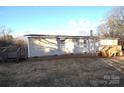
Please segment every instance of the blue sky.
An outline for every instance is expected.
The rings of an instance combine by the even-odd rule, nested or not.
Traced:
[[[72,6],[65,7],[67,6],[58,6],[53,7],[53,6],[36,7],[32,6],[32,7],[27,6],[27,7],[22,6],[18,7],[2,7],[1,5],[0,10],[0,24],[3,25],[4,25],[12,29],[13,31],[13,33],[12,34],[16,36],[19,35],[32,34],[30,33],[39,34],[58,34],[77,35],[87,35],[89,34],[89,30],[92,29],[95,31],[101,20],[104,19],[108,11],[109,11],[113,8],[105,6],[103,7],[96,6],[98,7],[90,7],[86,6],[82,7],[78,6],[70,7]]]

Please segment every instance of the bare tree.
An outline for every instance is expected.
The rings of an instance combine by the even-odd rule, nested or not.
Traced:
[[[6,27],[6,26],[1,25],[0,28],[1,38],[2,36],[4,40],[7,40],[9,36],[10,37],[12,37],[11,32],[12,34],[12,30],[11,29]],[[11,38],[9,38],[9,39],[10,39]]]
[[[109,11],[105,20],[103,20],[104,22],[99,25],[98,28],[98,32],[99,32],[101,36],[106,37],[122,37],[124,34],[124,7],[112,7],[114,8],[110,11]]]
[[[13,43],[13,39],[14,39],[12,35],[11,34],[12,30],[11,29],[6,27],[7,26],[2,26],[1,24],[0,29],[0,46],[7,46]]]

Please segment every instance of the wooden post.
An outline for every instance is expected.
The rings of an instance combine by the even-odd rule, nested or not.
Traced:
[[[57,37],[56,39],[57,43],[57,48],[59,55],[61,51],[60,42],[61,44],[60,39],[60,38]]]
[[[96,51],[96,47],[95,42],[96,44],[95,38],[93,38],[93,46],[94,52],[93,50],[94,54]]]
[[[28,51],[27,49],[28,53],[28,57],[31,57],[30,52],[30,41],[31,43],[30,39],[32,38],[28,37]]]
[[[90,54],[90,45],[89,38],[87,39],[88,41],[88,51]]]

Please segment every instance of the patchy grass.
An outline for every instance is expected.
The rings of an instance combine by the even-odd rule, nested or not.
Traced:
[[[69,86],[73,87],[92,86],[124,86],[124,82],[119,83],[121,82],[119,81],[124,79],[124,75],[114,68],[110,66],[105,63],[104,62],[102,58],[98,58],[94,57],[95,58],[71,58],[53,59],[48,59],[43,60],[39,58],[37,58],[29,59],[29,60],[25,62],[15,63],[7,62],[9,63],[1,63],[0,66],[0,86],[19,86],[21,87],[26,86],[32,87],[30,86],[37,87],[69,87]],[[119,77],[118,82],[115,82],[111,83],[113,79],[112,76],[114,76]],[[105,78],[108,77],[110,78]]]

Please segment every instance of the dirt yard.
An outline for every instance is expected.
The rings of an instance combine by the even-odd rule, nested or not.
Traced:
[[[12,62],[4,63],[0,63],[0,86],[16,87],[76,87],[99,86],[116,86],[116,87],[120,86],[124,86],[124,75],[122,67],[124,67],[124,61],[118,62],[118,63],[110,59],[100,58],[94,57],[92,58],[73,58],[55,59],[43,60],[39,58],[34,58],[24,62],[16,63]],[[120,64],[121,65],[121,69],[119,66],[116,66]],[[121,70],[117,69],[120,68]]]

